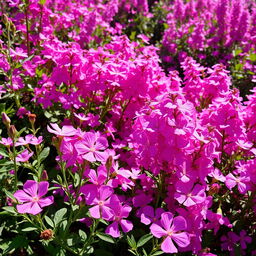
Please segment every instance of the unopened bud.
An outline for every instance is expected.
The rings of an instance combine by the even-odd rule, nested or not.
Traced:
[[[11,139],[15,139],[16,135],[17,135],[17,131],[14,125],[10,125],[8,132],[9,136]]]
[[[209,191],[209,195],[217,194],[218,193],[220,189],[220,185],[217,183],[213,183],[210,187]]]
[[[109,156],[106,162],[106,167],[108,171],[109,171],[113,164],[113,157],[111,156]]]
[[[2,112],[2,120],[5,126],[9,127],[11,122],[10,118],[9,118],[5,112]]]
[[[34,124],[36,120],[36,114],[32,114],[31,113],[27,114],[27,115],[31,124]]]
[[[5,14],[3,16],[3,21],[5,25],[9,22],[8,16]]]
[[[48,179],[48,175],[46,170],[43,170],[41,177],[42,182],[43,181],[47,181]]]
[[[40,235],[40,238],[44,240],[51,240],[49,239],[53,238],[53,231],[51,229],[47,229],[43,231],[42,231]]]

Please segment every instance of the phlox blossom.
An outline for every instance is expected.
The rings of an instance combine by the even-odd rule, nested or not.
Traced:
[[[39,183],[33,180],[27,180],[23,187],[23,190],[19,190],[14,193],[14,197],[20,202],[24,204],[18,204],[17,207],[17,211],[20,213],[28,213],[34,215],[36,215],[42,211],[42,207],[48,206],[52,204],[53,204],[54,201],[53,196],[51,196],[43,198],[43,197],[48,191],[49,183],[46,181],[39,182]]]
[[[190,238],[188,233],[186,232],[180,232],[187,229],[187,224],[185,219],[181,216],[175,217],[173,219],[173,214],[169,212],[166,212],[161,214],[161,219],[159,223],[158,224],[154,223],[150,226],[151,233],[156,237],[159,238],[164,237],[164,239],[161,245],[161,249],[166,253],[177,253],[178,251],[176,247],[173,242],[174,241],[178,246],[182,247],[186,247],[188,246],[190,242]]]

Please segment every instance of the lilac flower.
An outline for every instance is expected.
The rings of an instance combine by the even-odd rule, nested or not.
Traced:
[[[190,242],[190,238],[188,233],[186,232],[179,232],[187,229],[187,225],[186,221],[183,217],[179,216],[173,218],[173,214],[169,212],[165,212],[167,213],[162,213],[160,222],[159,224],[153,223],[150,227],[151,232],[155,237],[159,238],[164,237],[164,240],[161,245],[161,249],[166,253],[177,253],[178,251],[173,242],[174,241],[178,246],[182,247],[186,247],[188,246]]]
[[[45,181],[39,182],[39,183],[33,180],[27,180],[23,187],[23,190],[19,190],[14,193],[14,197],[20,202],[24,204],[21,204],[17,205],[17,211],[20,213],[27,213],[31,214],[36,215],[42,211],[42,207],[48,206],[52,204],[53,204],[54,201],[53,196],[42,198],[47,193],[49,185],[49,183]]]

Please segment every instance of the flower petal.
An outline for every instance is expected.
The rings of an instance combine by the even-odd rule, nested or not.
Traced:
[[[171,237],[167,236],[169,237],[166,237],[161,245],[162,252],[163,250],[166,253],[177,253],[178,251],[173,242],[172,241]]]
[[[48,191],[49,183],[46,181],[41,181],[43,182],[39,182],[38,187],[38,197],[41,197],[45,195]]]
[[[17,211],[22,214],[24,213],[28,213],[31,208],[33,203],[31,202],[23,204],[20,205],[17,205]]]
[[[94,218],[99,219],[100,217],[100,206],[98,205],[95,206],[89,209],[90,215]]]
[[[173,220],[173,222],[172,231],[175,232],[185,230],[187,229],[187,223],[185,219],[183,218],[185,217],[179,216],[177,218],[176,216]]]
[[[166,213],[162,213],[161,216],[161,223],[163,228],[167,231],[169,230],[172,224],[173,218],[173,214],[169,212],[164,212]]]
[[[122,230],[126,233],[132,230],[133,229],[133,225],[131,221],[125,220],[121,220],[120,223]]]
[[[53,204],[54,200],[53,196],[48,196],[50,197],[42,198],[38,201],[38,202],[41,208],[42,207],[48,206],[52,204]]]
[[[180,233],[176,233],[172,234],[171,238],[172,236],[172,238],[177,244],[178,245],[181,247],[187,247],[190,243],[190,238],[187,232],[182,232]]]
[[[113,237],[118,238],[116,237],[120,237],[120,232],[118,226],[118,222],[114,222],[108,226],[105,232],[106,233],[112,236]]]
[[[18,201],[23,203],[24,202],[30,202],[32,200],[31,196],[30,196],[22,190],[19,190],[15,192],[14,195],[14,196]]]
[[[163,229],[163,228],[158,225],[154,223],[150,226],[150,230],[153,235],[158,238],[162,238],[160,237],[165,236],[167,235],[167,231]]]
[[[37,197],[38,185],[39,184],[35,181],[33,180],[30,180],[26,181],[26,182],[23,187],[24,191],[28,194],[32,196],[30,197]]]
[[[82,158],[90,162],[95,162],[96,160],[93,153],[91,152],[86,153],[88,154],[82,155]]]
[[[37,202],[33,202],[31,207],[28,211],[28,213],[33,214],[31,215],[36,215],[42,211],[42,210]]]

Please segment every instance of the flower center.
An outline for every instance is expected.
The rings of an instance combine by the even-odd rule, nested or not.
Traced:
[[[172,236],[173,232],[172,231],[168,231],[167,234],[168,236]]]
[[[37,197],[34,197],[32,198],[32,202],[38,202],[39,201],[39,197],[35,196]]]
[[[90,150],[91,152],[95,152],[97,150],[93,147],[91,147]]]
[[[103,201],[99,201],[98,204],[99,206],[103,206],[104,204],[104,202]]]

